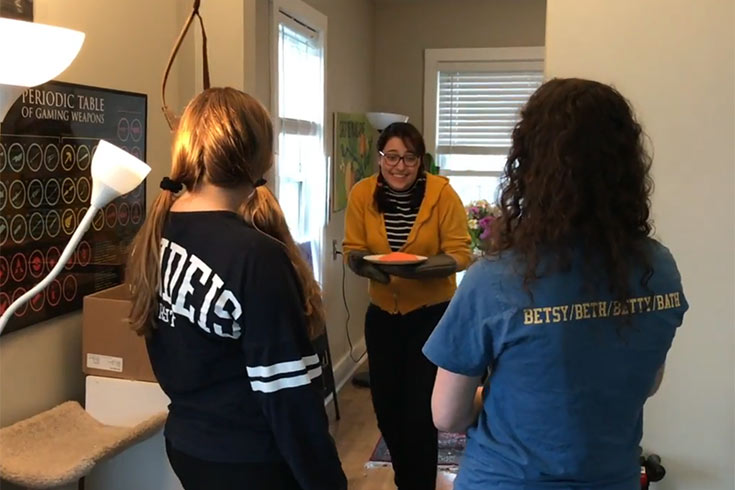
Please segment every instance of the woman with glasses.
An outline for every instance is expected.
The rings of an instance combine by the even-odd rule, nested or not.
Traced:
[[[350,194],[346,212],[344,251],[350,268],[356,273],[369,279],[370,304],[365,317],[365,332],[369,363],[371,392],[379,427],[390,452],[398,490],[427,490],[435,488],[437,464],[437,432],[432,421],[431,398],[436,369],[421,353],[421,349],[443,314],[456,288],[455,273],[467,267],[471,259],[470,242],[464,208],[458,196],[444,177],[427,174],[423,166],[424,142],[418,130],[409,123],[393,123],[382,132],[377,144],[380,156],[378,173],[357,183]],[[374,264],[363,259],[370,254],[386,254],[392,252],[401,252],[429,257],[418,265],[391,266]]]

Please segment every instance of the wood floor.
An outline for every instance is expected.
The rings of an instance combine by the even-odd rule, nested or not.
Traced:
[[[342,463],[349,482],[349,490],[396,490],[393,481],[393,473],[391,468],[376,468],[366,469],[365,467],[380,436],[373,411],[369,389],[355,387],[351,383],[347,383],[339,394],[339,402],[341,417],[341,421],[334,421],[334,414],[330,412],[331,430],[336,442]],[[454,475],[442,472],[438,476],[437,490],[451,490]]]

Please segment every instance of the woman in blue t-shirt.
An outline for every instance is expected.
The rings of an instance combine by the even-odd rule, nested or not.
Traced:
[[[467,431],[468,444],[455,485],[456,490],[495,489],[558,489],[633,490],[639,488],[639,445],[642,433],[642,407],[661,382],[665,358],[687,307],[680,276],[670,251],[652,238],[650,159],[644,144],[644,134],[624,96],[605,84],[579,79],[554,79],[541,86],[528,102],[514,131],[499,198],[500,218],[495,222],[486,257],[470,268],[439,325],[423,349],[427,357],[439,366],[432,402],[434,420],[439,430]],[[477,388],[488,369],[491,373],[483,388]]]

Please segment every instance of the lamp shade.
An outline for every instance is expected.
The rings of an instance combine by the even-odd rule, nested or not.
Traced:
[[[145,179],[151,169],[147,164],[127,152],[104,140],[100,140],[91,163],[92,188],[91,199],[91,205],[97,208],[101,208],[116,198],[133,190]]]
[[[409,117],[405,115],[385,112],[368,112],[366,116],[371,125],[377,130],[381,131],[391,124],[397,122],[408,122]]]
[[[68,67],[77,55],[84,41],[85,33],[65,28],[0,17],[0,84],[28,87],[36,86],[56,77]]]

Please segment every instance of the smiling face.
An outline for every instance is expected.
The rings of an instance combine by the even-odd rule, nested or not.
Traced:
[[[398,137],[392,137],[386,143],[384,147],[381,151],[380,164],[380,170],[383,177],[390,188],[397,191],[403,191],[409,189],[417,179],[421,163],[421,158],[417,156],[415,152],[407,147],[402,139]]]

